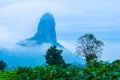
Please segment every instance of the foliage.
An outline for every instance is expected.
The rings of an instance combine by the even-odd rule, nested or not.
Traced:
[[[0,70],[4,70],[7,66],[7,65],[2,59],[0,62]]]
[[[87,58],[86,56],[86,61],[90,62],[95,61],[99,60],[98,59],[98,56],[94,53],[90,53],[92,54],[88,54]]]
[[[46,58],[46,63],[50,65],[61,65],[61,64],[65,65],[65,63],[61,55],[62,51],[63,50],[59,50],[55,47],[57,46],[52,46],[46,51],[45,60]]]
[[[78,41],[77,50],[77,54],[81,56],[84,56],[85,57],[87,62],[97,60],[99,56],[100,53],[102,53],[102,48],[104,44],[103,43],[101,40],[97,40],[93,34],[86,34],[78,38],[77,43]]]
[[[65,68],[55,65],[51,66],[40,66],[33,68],[28,68],[30,69],[23,67],[23,68],[21,67],[17,69],[18,70],[10,70],[4,71],[0,71],[0,80],[120,80],[120,60],[117,60],[111,63],[102,61],[96,62],[97,61],[89,62],[85,67],[80,69],[74,66],[70,66]],[[24,69],[28,71],[22,71],[21,72],[21,68],[24,70]],[[20,70],[20,72],[18,75],[18,71]]]
[[[18,66],[18,68],[16,72],[18,74],[25,73],[29,72],[30,68],[28,67],[24,67]]]
[[[4,72],[0,72],[3,74],[1,76],[0,74],[0,79],[4,80],[2,79],[9,80],[67,80],[65,79],[70,80],[77,80],[82,76],[78,76],[82,74],[82,72],[81,72],[77,69],[76,69],[73,67],[63,68],[59,66],[55,65],[51,66],[42,66],[30,69],[28,72],[23,72],[19,74],[18,75],[16,71],[12,72],[10,71],[6,72],[8,71]]]
[[[83,71],[84,71],[84,76],[86,76],[86,79],[92,80],[90,79],[99,80],[119,80],[120,78],[120,64],[117,62],[120,62],[120,60],[119,60],[116,62],[110,63],[102,61],[97,62],[95,61],[91,62],[85,67]]]

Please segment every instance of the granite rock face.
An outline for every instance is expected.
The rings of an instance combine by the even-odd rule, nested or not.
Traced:
[[[18,44],[22,46],[27,46],[40,45],[44,43],[49,43],[49,44],[62,47],[57,41],[56,34],[55,26],[56,26],[55,20],[52,14],[50,13],[44,13],[46,14],[42,14],[44,15],[42,16],[38,25],[38,29],[35,35],[32,37],[26,40],[19,42]]]

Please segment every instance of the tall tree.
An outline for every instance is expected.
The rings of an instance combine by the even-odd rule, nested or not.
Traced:
[[[62,55],[61,57],[62,50],[58,50],[56,47],[57,46],[52,46],[46,51],[45,60],[46,58],[46,63],[50,65],[62,65],[60,64],[65,65],[65,60],[64,62]]]
[[[2,60],[0,60],[0,70],[4,70],[7,66],[7,64]]]
[[[97,40],[93,34],[86,34],[78,38],[77,43],[78,43],[77,46],[77,51],[76,51],[79,56],[84,56],[85,57],[87,62],[94,61],[95,60],[99,60],[97,59],[101,56],[100,55],[102,52],[104,44],[101,40]]]

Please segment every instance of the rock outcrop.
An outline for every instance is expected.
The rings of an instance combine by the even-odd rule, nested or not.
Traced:
[[[44,43],[49,43],[49,44],[62,47],[57,41],[56,34],[55,26],[56,26],[55,20],[52,14],[50,13],[44,13],[46,14],[42,14],[44,15],[42,16],[38,25],[38,29],[36,34],[32,37],[26,40],[19,42],[18,44],[22,46],[27,46],[40,45]]]

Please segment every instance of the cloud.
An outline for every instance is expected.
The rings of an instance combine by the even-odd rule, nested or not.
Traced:
[[[103,59],[101,60],[109,61],[113,61],[117,59],[120,59],[120,53],[119,55],[120,49],[118,48],[120,48],[119,44],[120,44],[119,42],[113,43],[115,42],[104,42],[106,43],[104,49],[103,48],[103,53],[101,58]]]
[[[45,1],[34,1],[30,0],[32,1],[26,1],[18,3],[13,4],[8,6],[2,7],[0,10],[1,10],[0,17],[0,24],[4,26],[9,27],[9,29],[12,33],[13,32],[22,39],[26,37],[28,37],[34,34],[35,34],[36,30],[37,32],[37,28],[39,21],[39,20],[43,13],[47,12],[51,12],[55,17],[57,20],[57,17],[61,15],[61,16],[63,15],[71,12],[68,7],[64,6],[66,5],[59,4],[55,2]]]
[[[36,33],[38,24],[41,16],[42,16],[42,14],[46,12],[50,12],[54,15],[56,22],[56,26],[57,36],[60,41],[62,41],[61,43],[65,45],[69,48],[70,45],[71,46],[70,50],[73,51],[75,50],[71,50],[75,47],[68,41],[71,41],[75,43],[76,39],[83,34],[87,33],[91,33],[95,34],[96,37],[105,41],[110,41],[115,43],[116,41],[119,42],[120,38],[119,36],[120,24],[119,25],[120,17],[119,18],[120,11],[119,0],[112,1],[106,0],[79,0],[72,2],[74,1],[64,0],[56,0],[58,1],[49,0],[45,1],[41,0],[2,0],[4,1],[0,1],[0,33],[1,31],[0,38],[0,45],[9,44],[15,43],[15,42],[23,40],[29,37],[30,37]],[[110,42],[109,44],[107,44],[109,47]],[[116,51],[116,48],[112,48],[115,49]],[[109,51],[108,47],[106,50],[108,49]]]
[[[2,41],[6,41],[7,40],[12,36],[11,33],[8,28],[2,27],[0,27],[0,40]]]
[[[60,40],[58,42],[64,46],[65,48],[69,50],[73,53],[75,53],[75,45],[72,43]]]
[[[62,1],[64,0],[58,1],[54,1],[54,2],[50,0],[46,1],[38,0],[28,0],[24,1],[18,2],[8,6],[6,6],[1,9],[0,18],[1,18],[0,22],[1,22],[0,24],[10,27],[11,31],[15,31],[17,35],[24,35],[24,37],[20,36],[22,37],[22,39],[35,33],[37,29],[37,25],[39,21],[40,15],[41,17],[44,12],[52,12],[56,20],[57,24],[56,28],[59,35],[61,31],[64,31],[64,33],[79,32],[112,32],[114,29],[114,31],[119,28],[119,23],[117,23],[119,20],[114,19],[114,22],[112,19],[116,17],[114,17],[116,13],[119,13],[118,3],[111,1],[94,1],[96,0],[88,1],[89,0],[83,1],[77,1],[73,2],[69,1]],[[68,28],[69,26],[69,32],[65,32]],[[70,6],[73,5],[75,6]],[[113,3],[115,4],[112,4]]]
[[[0,47],[6,48],[10,48],[11,47],[17,42],[18,38],[16,35],[17,34],[15,34],[9,30],[9,28],[1,26],[0,27]]]

